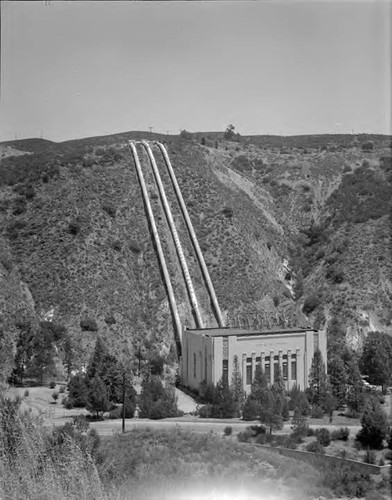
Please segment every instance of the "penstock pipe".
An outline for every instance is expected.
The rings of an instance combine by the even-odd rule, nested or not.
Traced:
[[[194,315],[197,328],[203,328],[203,323],[197,299],[190,274],[179,236],[176,227],[168,200],[167,199],[165,191],[159,171],[156,163],[154,155],[149,144],[145,141],[141,141],[141,143],[144,147],[148,155],[152,168],[166,217],[174,243],[182,270],[192,309]]]
[[[178,355],[181,356],[182,333],[182,329],[172,285],[169,274],[161,243],[152,209],[142,170],[137,150],[135,144],[130,140],[128,144],[133,155],[145,205],[150,226],[157,251],[159,260],[163,275],[175,329],[175,337]]]
[[[221,328],[225,327],[220,308],[212,282],[201,250],[188,212],[179,186],[165,146],[161,142],[156,142],[163,155],[177,198],[181,208],[194,249],[202,272],[209,295],[214,309],[215,317],[219,327]]]

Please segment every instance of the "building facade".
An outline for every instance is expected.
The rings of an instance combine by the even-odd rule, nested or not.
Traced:
[[[261,366],[271,385],[280,368],[287,391],[295,384],[304,390],[308,385],[308,379],[314,353],[319,348],[326,365],[326,332],[308,328],[279,329],[263,331],[254,331],[239,329],[217,328],[215,329],[187,329],[183,330],[181,372],[182,384],[193,390],[199,390],[205,383],[215,385],[222,377],[230,383],[236,357],[246,393],[249,393],[257,364]]]

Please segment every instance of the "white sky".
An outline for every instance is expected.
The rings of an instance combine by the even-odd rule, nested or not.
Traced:
[[[273,0],[269,1],[195,2],[73,1],[39,2],[2,2],[0,140],[41,136],[55,141],[134,130],[145,130],[152,125],[156,131],[177,133],[184,128],[190,131],[223,130],[231,122],[241,134],[351,133],[391,133],[391,0],[301,2]]]

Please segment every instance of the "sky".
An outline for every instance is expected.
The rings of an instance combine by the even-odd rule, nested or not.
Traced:
[[[0,141],[41,136],[56,141],[135,130],[147,130],[150,126],[157,132],[177,134],[183,129],[190,131],[223,131],[231,123],[241,135],[258,134],[391,133],[391,46],[392,0],[302,1],[188,1],[184,2],[98,1],[1,2],[1,70]]]

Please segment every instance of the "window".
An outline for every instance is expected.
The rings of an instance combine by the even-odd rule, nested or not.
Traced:
[[[196,353],[194,353],[193,356],[193,364],[194,378],[196,378]]]
[[[270,373],[271,375],[270,368],[270,356],[266,356],[265,359],[265,376],[268,383],[270,382]]]
[[[287,355],[283,355],[282,371],[283,379],[284,381],[288,380],[288,366]]]
[[[252,359],[251,357],[246,359],[246,383],[247,385],[251,385],[252,383]]]
[[[222,378],[225,383],[228,383],[228,361],[227,359],[222,361]]]
[[[205,347],[204,358],[204,378],[206,382],[207,380],[207,347]]]
[[[274,362],[274,381],[276,381],[278,379],[279,375],[279,362]]]
[[[297,363],[296,356],[294,353],[291,357],[291,380],[297,381]]]

